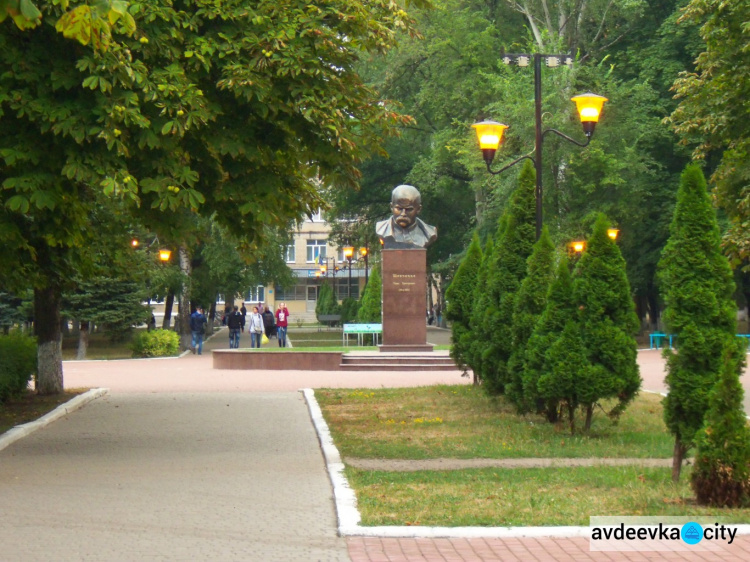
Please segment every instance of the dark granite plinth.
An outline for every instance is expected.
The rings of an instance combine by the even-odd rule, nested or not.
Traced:
[[[409,250],[382,250],[383,304],[383,344],[380,351],[431,351],[433,347],[426,344],[426,249],[411,249]]]

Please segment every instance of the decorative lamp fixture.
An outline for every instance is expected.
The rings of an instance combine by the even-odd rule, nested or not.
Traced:
[[[596,124],[598,121],[604,104],[609,99],[590,92],[576,96],[570,99],[575,102],[583,127],[585,135],[590,138],[593,135]]]
[[[348,260],[351,260],[354,254],[354,247],[352,246],[346,246],[342,249],[344,257],[344,258]]]
[[[320,271],[324,276],[327,272],[327,264],[324,264],[320,266]]]
[[[139,240],[137,239],[132,239],[131,241],[131,245],[133,248],[137,248],[139,245]]]
[[[619,230],[615,228],[609,228],[607,232],[610,239],[615,240],[617,239],[619,232]]]
[[[160,250],[159,251],[159,258],[162,262],[166,262],[170,260],[171,256],[171,251],[166,249],[162,249]]]
[[[508,126],[498,122],[486,120],[472,125],[476,132],[479,143],[484,159],[488,166],[492,163],[496,152],[503,140],[505,130]]]
[[[581,253],[584,251],[585,247],[585,242],[583,241],[573,241],[575,242],[571,242],[570,246],[572,250],[576,253]]]
[[[315,272],[315,276],[316,278],[320,278],[322,276],[322,272],[319,270]]]
[[[365,247],[361,247],[359,250],[360,256],[362,257],[366,257],[368,253],[368,249]]]

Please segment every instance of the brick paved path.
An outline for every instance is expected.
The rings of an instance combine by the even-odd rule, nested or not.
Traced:
[[[109,387],[112,393],[0,452],[0,562],[51,560],[219,560],[280,561],[349,560],[353,562],[523,560],[750,560],[750,537],[739,537],[725,551],[688,557],[683,553],[590,553],[587,539],[446,539],[336,538],[331,489],[299,387],[380,387],[469,382],[458,373],[358,373],[213,371],[210,354],[172,359],[99,362],[65,362],[66,387]],[[639,353],[645,389],[662,390],[663,368],[658,352]],[[222,331],[205,345],[207,350],[227,345]]]

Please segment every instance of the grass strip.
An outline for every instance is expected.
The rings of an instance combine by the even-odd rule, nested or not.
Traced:
[[[589,526],[589,516],[703,516],[720,517],[727,522],[744,523],[750,521],[750,509],[722,509],[699,506],[694,503],[689,485],[690,469],[684,470],[680,483],[672,484],[670,468],[602,467],[540,469],[493,469],[397,473],[362,471],[348,467],[345,473],[356,493],[363,526],[410,526],[547,526],[566,525]]]
[[[611,420],[600,409],[596,412],[590,435],[571,435],[566,424],[553,425],[537,415],[517,416],[513,407],[501,397],[490,397],[480,388],[469,385],[438,386],[396,389],[316,389],[316,396],[335,442],[343,457],[398,459],[459,458],[488,458],[569,457],[670,458],[674,442],[663,422],[660,395],[641,394],[617,421]]]

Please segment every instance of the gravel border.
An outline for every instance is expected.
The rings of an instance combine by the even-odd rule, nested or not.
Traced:
[[[106,388],[96,388],[79,395],[64,403],[45,415],[34,421],[15,426],[0,436],[0,451],[4,449],[16,441],[29,434],[48,425],[66,415],[80,408],[89,402],[95,399],[105,395],[110,391]]]

